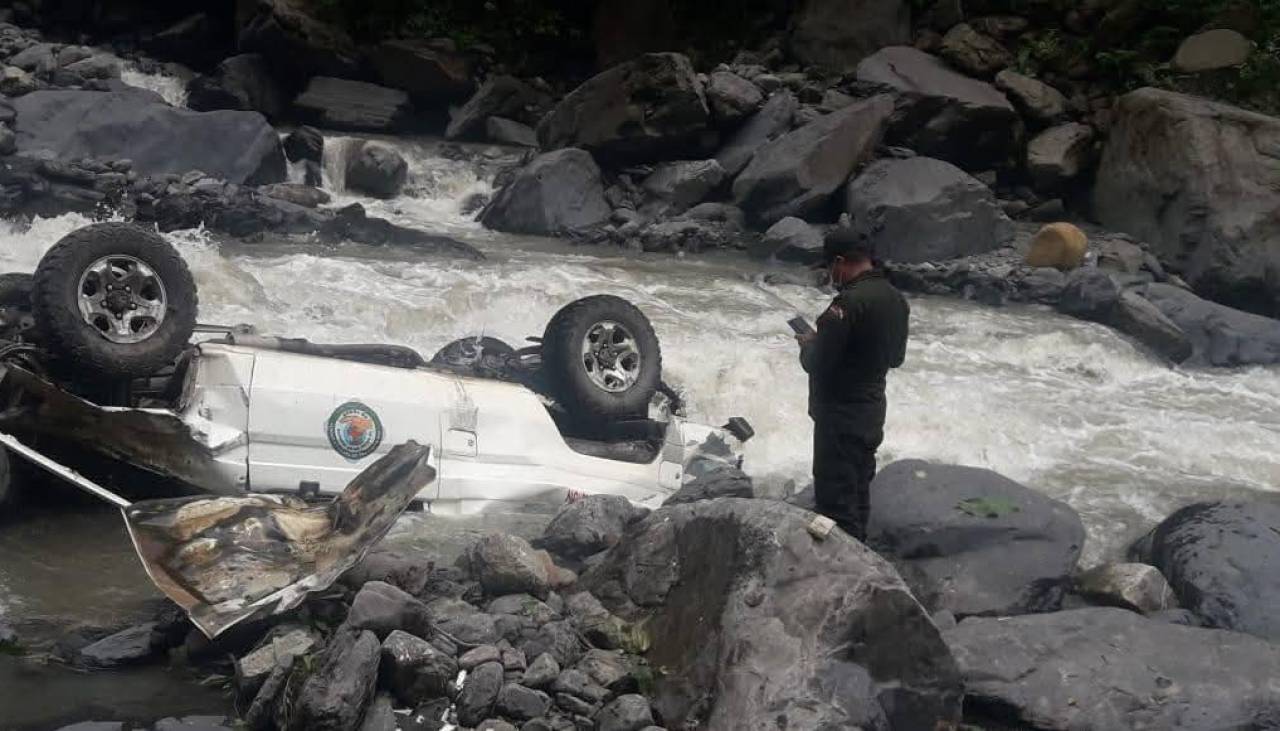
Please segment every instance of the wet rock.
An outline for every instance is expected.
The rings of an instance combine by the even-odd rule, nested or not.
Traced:
[[[790,39],[790,51],[802,62],[840,72],[852,71],[864,57],[887,45],[904,44],[910,41],[910,10],[907,3],[900,0],[816,0],[805,4],[797,15]]]
[[[600,170],[589,153],[578,149],[563,149],[541,155],[517,173],[513,181],[504,187],[482,213],[480,220],[487,228],[514,233],[549,235],[593,227],[608,220],[612,209],[605,199]]]
[[[359,150],[348,158],[345,174],[345,182],[348,189],[365,193],[379,198],[388,199],[396,197],[404,186],[408,175],[408,165],[405,159],[391,146],[375,142],[362,142]]]
[[[645,727],[653,725],[653,717],[648,700],[642,696],[633,694],[620,697],[604,707],[596,719],[599,731],[639,731]]]
[[[685,503],[722,498],[754,498],[755,493],[752,479],[740,470],[727,466],[719,466],[706,472],[696,475],[663,503],[663,507]]]
[[[939,54],[956,68],[972,76],[990,79],[998,72],[1013,64],[1014,58],[1012,53],[998,41],[976,30],[968,24],[962,23],[950,29],[943,38]]]
[[[1098,322],[1108,322],[1119,300],[1121,291],[1117,283],[1106,273],[1094,268],[1082,268],[1070,273],[1058,308],[1061,312],[1077,317]]]
[[[296,660],[295,656],[288,656],[272,666],[270,673],[262,683],[244,715],[244,720],[250,731],[270,731],[275,728],[275,722],[278,706],[293,671],[293,666]]]
[[[524,673],[521,682],[524,686],[536,689],[542,689],[552,684],[561,673],[561,669],[554,656],[549,653],[542,653],[529,666]]]
[[[545,715],[550,708],[552,702],[550,697],[539,691],[530,689],[514,683],[509,683],[502,688],[498,695],[496,703],[496,710],[504,716],[519,721],[530,720]]]
[[[1076,591],[1092,600],[1147,614],[1176,608],[1176,599],[1167,581],[1157,568],[1144,564],[1129,563],[1125,564],[1105,564],[1094,568],[1076,577]]]
[[[403,703],[414,706],[435,698],[450,695],[453,689],[453,681],[458,676],[459,662],[441,652],[424,640],[397,629],[388,636],[381,646],[380,676],[384,684]]]
[[[319,658],[315,671],[306,679],[293,708],[293,716],[298,727],[323,731],[344,731],[356,727],[374,693],[380,657],[380,645],[374,632],[342,628],[334,636]]]
[[[359,74],[359,53],[354,43],[344,30],[337,26],[322,22],[309,12],[306,5],[288,0],[263,0],[250,8],[250,13],[238,33],[238,46],[241,51],[261,53],[273,68],[286,75],[301,79],[314,74],[351,78]]]
[[[283,148],[288,160],[296,162],[305,160],[323,163],[324,139],[322,133],[312,127],[302,126],[288,135],[284,141]]]
[[[391,697],[383,693],[376,696],[374,700],[370,705],[358,731],[397,731],[397,723]]]
[[[1204,502],[1183,508],[1162,521],[1134,550],[1135,557],[1160,569],[1184,607],[1198,616],[1206,626],[1244,632],[1273,641],[1280,638],[1280,619],[1272,609],[1280,598],[1280,572],[1272,558],[1280,547],[1280,502],[1268,498],[1249,502]]]
[[[81,60],[66,66],[64,70],[83,79],[119,79],[121,71],[121,60],[110,54],[97,54],[92,57]]]
[[[593,649],[586,652],[576,667],[588,675],[595,683],[614,692],[634,691],[636,682],[631,665],[621,652],[613,652],[601,649]]]
[[[273,76],[265,58],[259,54],[241,54],[223,60],[210,75],[194,78],[188,85],[188,107],[198,111],[211,111],[225,109],[261,112],[270,119],[278,119],[284,114],[286,107],[286,98]]]
[[[549,587],[546,565],[536,554],[534,549],[522,538],[505,534],[492,533],[477,541],[468,551],[471,570],[487,593],[494,595],[518,593],[528,593],[537,596],[546,596]]]
[[[735,132],[726,141],[717,152],[716,158],[728,176],[735,177],[746,167],[760,148],[791,130],[793,118],[798,108],[798,101],[792,93],[783,91],[772,95],[760,110],[753,115]]]
[[[1123,730],[1143,727],[1176,730],[1211,728],[1266,728],[1280,713],[1280,697],[1275,693],[1273,680],[1280,671],[1280,648],[1248,635],[1150,621],[1123,609],[1095,608],[1003,619],[971,618],[944,634],[965,679],[966,703],[978,708],[999,709],[1003,721],[1037,728]]]
[[[1035,137],[1028,144],[1026,165],[1036,192],[1047,194],[1060,193],[1091,168],[1094,161],[1094,132],[1089,126],[1075,123],[1049,128]]]
[[[99,640],[78,651],[80,662],[90,667],[109,668],[141,663],[150,659],[157,649],[154,639],[156,627],[154,623],[147,623],[126,629]]]
[[[365,82],[320,76],[312,78],[305,91],[294,100],[293,105],[296,113],[311,123],[322,127],[346,130],[392,132],[405,130],[411,122],[412,105],[406,92]]]
[[[1106,324],[1144,344],[1156,353],[1174,363],[1182,363],[1194,355],[1194,346],[1187,334],[1155,305],[1135,292],[1126,291],[1121,294],[1115,308]]]
[[[536,545],[556,555],[572,559],[582,559],[616,545],[628,527],[648,514],[648,510],[634,505],[624,497],[612,495],[592,495],[561,507],[548,525],[541,537],[535,541]]]
[[[678,214],[700,202],[725,180],[726,174],[718,161],[711,160],[669,162],[658,165],[650,175],[643,180],[642,187],[656,200],[646,207],[646,212],[659,213],[666,215]]]
[[[856,74],[859,81],[890,88],[902,95],[886,137],[887,144],[910,148],[920,154],[945,160],[966,169],[988,169],[1004,162],[1016,148],[1021,124],[1019,116],[1007,98],[991,84],[964,76],[946,67],[939,59],[910,47],[896,46],[881,50],[860,63]]]
[[[273,185],[262,186],[258,189],[265,195],[308,208],[314,208],[330,202],[331,196],[326,192],[313,186],[294,183],[278,183]]]
[[[504,673],[501,664],[497,662],[490,662],[478,667],[468,675],[456,702],[459,723],[465,727],[473,727],[491,715],[503,686]]]
[[[487,122],[486,127],[487,138],[495,142],[532,148],[537,148],[539,143],[534,129],[518,122],[498,117],[490,117]]]
[[[706,90],[707,98],[717,123],[723,127],[733,126],[748,117],[760,107],[764,100],[764,95],[756,85],[736,74],[729,71],[715,71],[710,74]]]
[[[488,663],[501,661],[501,651],[495,645],[482,645],[468,651],[459,658],[459,665],[461,669],[469,671],[480,665]]]
[[[1169,284],[1149,284],[1134,290],[1150,301],[1188,336],[1194,346],[1194,359],[1211,365],[1229,367],[1280,363],[1280,321],[1240,311],[1204,299],[1182,288]]]
[[[696,155],[703,147],[703,135],[710,121],[710,115],[703,89],[689,60],[683,55],[672,53],[655,53],[645,55],[606,70],[584,83],[559,102],[538,126],[538,133],[543,149],[581,148],[610,163],[642,162]]]
[[[453,719],[452,702],[448,699],[439,699],[419,707],[406,716],[400,716],[398,719],[400,731],[442,731],[452,725],[444,719]]]
[[[846,209],[853,219],[856,231],[869,237],[881,257],[894,262],[909,263],[944,260],[994,250],[1011,242],[1015,233],[1013,224],[1003,212],[989,188],[949,163],[925,156],[901,160],[882,160],[870,165],[848,185]]]
[[[130,159],[137,174],[151,176],[200,170],[207,175],[233,183],[264,184],[285,180],[285,160],[277,133],[259,113],[228,111],[200,113],[168,106],[158,95],[138,90],[105,92],[53,90],[29,93],[14,100],[19,151],[51,150],[60,161],[89,157],[101,159]],[[217,145],[209,145],[208,140],[219,140]]]
[[[0,71],[0,92],[10,97],[18,97],[40,89],[40,82],[28,72],[14,66],[4,66]]]
[[[846,180],[855,167],[868,159],[879,145],[893,109],[893,101],[888,95],[881,95],[863,101],[821,118],[762,146],[733,184],[734,202],[751,217],[764,224],[771,224],[787,216],[802,217],[820,207]]]
[[[318,645],[320,638],[308,628],[298,627],[293,629],[277,630],[260,646],[236,661],[236,672],[238,684],[243,688],[257,689],[279,666],[291,664],[294,658],[307,653]]]
[[[502,596],[494,600],[485,608],[488,613],[496,615],[506,614],[529,618],[537,624],[540,625],[558,618],[559,614],[552,609],[547,604],[527,593]]]
[[[1019,73],[1010,69],[1006,69],[995,76],[995,84],[1019,110],[1028,118],[1042,124],[1050,124],[1063,118],[1067,113],[1067,99],[1061,92],[1040,80]]]
[[[608,696],[608,691],[603,687],[595,683],[589,675],[582,671],[575,668],[562,671],[551,688],[558,695],[568,695],[592,703],[599,703]]]
[[[767,230],[757,246],[750,250],[751,255],[760,258],[770,258],[782,261],[792,261],[811,264],[821,260],[823,243],[823,234],[820,229],[796,217],[786,217],[774,224]]]
[[[369,60],[377,76],[385,86],[407,92],[413,99],[425,102],[450,102],[467,98],[474,88],[470,62],[447,43],[416,40],[387,40],[377,45],[369,54]]]
[[[1280,280],[1265,273],[1280,268],[1280,219],[1275,218],[1275,192],[1280,186],[1280,168],[1267,162],[1280,131],[1280,119],[1190,96],[1153,89],[1142,89],[1120,98],[1116,121],[1109,135],[1096,178],[1093,203],[1101,224],[1149,243],[1155,253],[1180,273],[1201,295],[1224,304],[1266,315],[1280,315]],[[1202,164],[1207,158],[1215,161],[1210,167]]]
[[[619,649],[625,647],[628,639],[625,624],[611,613],[589,592],[579,592],[566,599],[566,610],[588,641],[594,646],[609,649]]]
[[[688,220],[683,218],[663,222],[649,226],[642,233],[640,239],[643,250],[649,252],[682,252],[697,253],[703,251],[724,248],[732,248],[741,241],[741,231],[731,225],[698,220]]]
[[[1085,535],[1081,520],[1071,508],[989,470],[908,460],[889,464],[874,479],[867,541],[893,560],[916,595],[929,611],[948,610],[958,617],[974,615],[1000,616],[1057,610],[1082,551]]]
[[[28,72],[46,74],[58,67],[56,52],[57,46],[50,43],[39,43],[31,46],[9,58],[8,63],[13,66]]]
[[[447,139],[477,139],[486,132],[488,118],[500,117],[531,125],[536,123],[552,102],[549,96],[515,77],[503,75],[497,75],[489,78],[465,104],[453,113],[446,131]]]
[[[420,600],[385,582],[373,581],[365,584],[355,596],[346,620],[347,624],[356,629],[370,630],[383,640],[395,630],[403,630],[424,640],[433,636],[432,617],[426,606]]]
[[[1054,268],[1039,267],[1032,270],[1019,280],[1017,285],[1028,301],[1052,304],[1057,302],[1066,286],[1066,274]]]
[[[770,727],[821,728],[824,724],[892,728],[926,728],[960,719],[960,681],[936,628],[889,563],[838,530],[819,542],[808,531],[812,513],[775,501],[724,499],[680,505],[656,511],[628,532],[628,537],[581,577],[581,585],[601,597],[611,609],[631,621],[644,621],[650,646],[645,658],[666,671],[654,680],[654,707],[663,719],[679,719],[712,727],[737,728],[742,719],[766,719]],[[814,632],[814,627],[842,628],[837,633]]]
[[[467,615],[440,622],[440,628],[451,636],[464,643],[471,645],[491,644],[499,641],[502,636],[496,617],[482,613],[473,613]]]
[[[577,634],[569,623],[561,621],[549,623],[540,627],[534,636],[519,643],[517,648],[525,653],[526,657],[537,657],[545,653],[551,654],[562,668],[571,667],[575,664],[581,655],[582,651]]]
[[[1178,49],[1172,63],[1173,68],[1183,73],[1197,73],[1240,66],[1246,62],[1254,48],[1254,44],[1236,30],[1217,28],[1193,35],[1184,40]]]

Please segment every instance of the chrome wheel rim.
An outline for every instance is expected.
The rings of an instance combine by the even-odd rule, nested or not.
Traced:
[[[153,335],[163,323],[167,308],[167,294],[162,279],[149,265],[136,257],[125,255],[112,255],[97,260],[84,271],[80,279],[77,294],[78,305],[84,322],[110,342],[121,344],[134,344],[144,341]]]
[[[589,378],[598,388],[610,393],[622,393],[633,387],[639,378],[643,362],[635,337],[624,325],[613,321],[602,321],[589,328],[582,342],[582,358],[584,367]]]

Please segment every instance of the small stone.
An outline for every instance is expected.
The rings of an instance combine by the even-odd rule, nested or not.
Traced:
[[[488,663],[501,662],[501,651],[496,646],[490,645],[483,645],[468,651],[459,658],[459,665],[461,669],[470,671],[480,665]]]
[[[519,647],[527,657],[536,657],[544,653],[551,653],[562,667],[569,667],[576,663],[581,654],[580,642],[577,634],[568,622],[558,621],[544,624],[534,636],[519,643]]]
[[[404,703],[414,705],[436,698],[449,695],[453,689],[453,683],[458,674],[459,664],[453,658],[443,654],[426,641],[402,631],[397,630],[391,633],[383,643],[381,653],[380,676],[387,687]]]
[[[426,606],[419,600],[400,589],[382,581],[372,581],[365,584],[357,594],[351,606],[346,622],[352,627],[373,631],[380,639],[384,639],[394,630],[403,630],[422,639],[430,638],[434,633],[430,614]]]
[[[108,668],[139,663],[150,658],[155,651],[154,636],[156,625],[152,623],[146,623],[119,632],[102,639],[80,650],[80,660],[91,667]]]
[[[645,727],[653,725],[654,720],[648,700],[642,696],[633,694],[621,696],[605,707],[596,718],[599,731],[639,731]]]
[[[1078,576],[1076,580],[1077,592],[1092,599],[1146,614],[1177,609],[1178,602],[1165,577],[1156,567],[1137,563],[1105,564],[1094,568]]]
[[[499,712],[510,718],[522,721],[529,720],[542,716],[548,711],[551,705],[551,698],[544,693],[513,683],[503,687],[499,694],[496,707]]]
[[[578,663],[577,668],[588,674],[596,683],[614,692],[634,692],[636,683],[632,667],[625,656],[621,653],[597,649],[593,649],[588,651]]]
[[[487,593],[498,595],[521,593],[528,593],[537,596],[545,596],[549,588],[549,581],[545,564],[535,555],[534,549],[524,539],[514,536],[494,533],[482,538],[473,545],[468,553],[472,570]]]
[[[521,683],[530,688],[540,689],[548,686],[555,681],[561,672],[561,668],[553,656],[547,652],[537,657],[524,673]]]
[[[506,671],[518,671],[522,673],[526,669],[527,661],[524,653],[516,649],[503,649],[501,653],[501,661]]]
[[[559,618],[559,614],[545,603],[528,594],[513,594],[497,598],[486,607],[486,611],[491,614],[498,615],[506,614],[529,618],[537,624],[541,625]]]
[[[567,693],[558,693],[556,697],[556,702],[557,706],[572,714],[586,716],[594,716],[598,711],[600,707],[598,703],[594,704]]]
[[[266,643],[239,659],[236,664],[239,683],[243,686],[255,687],[269,676],[277,666],[290,662],[296,657],[307,653],[318,643],[318,637],[308,629],[300,627],[273,636]]]
[[[563,671],[557,678],[552,687],[553,692],[564,693],[593,702],[600,702],[609,695],[606,689],[594,683],[590,677],[585,672],[575,669],[569,669]]]
[[[491,715],[503,685],[504,674],[501,664],[497,662],[489,662],[478,667],[468,675],[457,700],[458,721],[462,726],[473,727]]]

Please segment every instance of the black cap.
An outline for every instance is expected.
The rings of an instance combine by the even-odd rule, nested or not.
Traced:
[[[850,227],[842,226],[837,226],[827,233],[824,239],[824,259],[827,264],[832,263],[836,257],[854,258],[863,257],[875,261],[875,246],[868,236]]]

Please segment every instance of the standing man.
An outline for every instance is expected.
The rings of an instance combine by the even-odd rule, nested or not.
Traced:
[[[908,333],[909,304],[889,282],[868,241],[843,225],[825,238],[824,249],[830,280],[839,292],[829,308],[818,318],[816,332],[798,335],[801,363],[810,380],[809,413],[815,426],[813,470],[817,508],[855,538],[865,542],[870,502],[870,483],[876,472],[876,452],[882,442],[886,413],[886,373],[903,364]]]

